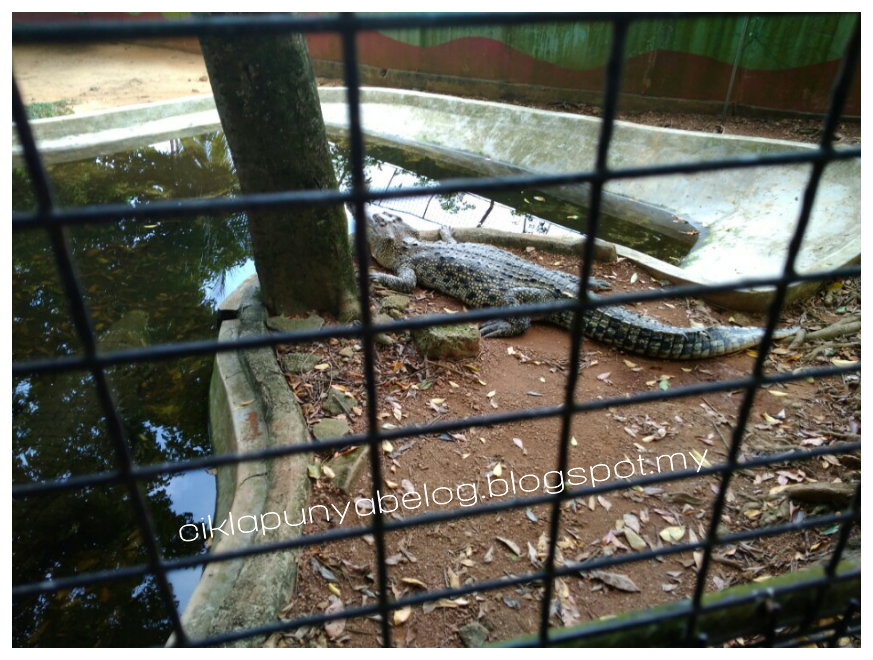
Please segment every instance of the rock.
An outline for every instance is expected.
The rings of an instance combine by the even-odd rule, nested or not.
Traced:
[[[401,311],[407,307],[410,301],[409,297],[404,295],[396,294],[394,295],[389,295],[381,300],[381,308],[387,312],[392,310]]]
[[[394,309],[392,309],[388,311],[388,315],[392,318],[396,320],[404,317],[404,313],[400,310]]]
[[[456,325],[437,327],[430,327],[420,330],[413,331],[413,337],[419,349],[426,357],[438,359],[445,358],[466,358],[478,356],[480,336],[478,327],[473,324]]]
[[[374,336],[374,341],[379,344],[387,346],[395,343],[393,338],[384,333],[380,333]],[[379,313],[374,316],[372,320],[374,324],[390,323],[395,319],[384,313]]]
[[[332,458],[325,462],[325,466],[330,468],[334,473],[333,484],[342,491],[350,494],[358,477],[362,471],[368,464],[369,452],[369,448],[365,445],[355,447],[355,448],[348,452]]]
[[[459,628],[458,632],[463,642],[467,648],[481,648],[484,644],[488,637],[489,632],[486,627],[477,622],[471,622]]]
[[[340,437],[349,433],[351,429],[346,421],[338,419],[331,419],[325,418],[311,428],[317,440],[325,440]]]
[[[333,415],[350,414],[353,406],[357,405],[355,398],[341,391],[334,387],[330,387],[327,397],[323,405],[323,409],[327,412]]]
[[[266,323],[269,328],[281,332],[300,332],[316,330],[320,329],[324,324],[323,318],[315,314],[311,314],[305,318],[290,318],[283,316],[276,316],[268,318]]]
[[[354,350],[351,346],[347,346],[339,351],[339,355],[343,357],[350,358],[354,356]]]
[[[320,357],[314,354],[300,353],[287,353],[282,358],[282,364],[288,372],[296,374],[302,374],[312,370],[316,365],[320,363]]]

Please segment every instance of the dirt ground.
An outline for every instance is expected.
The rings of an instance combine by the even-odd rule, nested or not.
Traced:
[[[13,69],[21,89],[25,103],[71,100],[74,112],[79,113],[119,106],[167,100],[191,95],[210,93],[211,89],[202,56],[169,49],[126,44],[71,44],[60,46],[29,45],[13,47]]]
[[[476,360],[425,362],[407,337],[378,350],[380,420],[387,428],[531,407],[562,404],[570,339],[565,330],[537,324],[520,338],[483,340]],[[531,572],[541,567],[547,545],[549,506],[535,506],[394,533],[388,537],[389,584],[395,597]],[[448,506],[429,505],[428,513],[458,508],[462,496],[471,502],[474,483],[479,504],[502,499],[488,497],[490,479],[542,475],[556,468],[560,421],[555,418],[398,441],[384,448],[382,493],[399,495],[447,486],[456,496]],[[628,459],[651,472],[660,457],[682,451],[693,468],[695,452],[713,464],[725,461],[742,392],[734,391],[700,397],[615,408],[576,416],[569,465],[584,468]],[[674,543],[704,538],[718,478],[702,477],[638,491],[624,490],[564,503],[558,565]],[[850,378],[774,386],[758,394],[741,455],[748,458],[857,438],[861,428],[857,380]],[[559,581],[552,624],[565,625],[691,596],[699,557],[685,553],[613,568],[602,579],[572,575]],[[486,627],[492,643],[537,630],[542,588],[538,583],[413,608],[392,624],[398,646],[462,646],[459,628],[475,620]],[[644,359],[586,340],[577,397],[581,400],[743,377],[753,365],[753,351],[713,360],[678,362]],[[858,479],[859,457],[844,457],[741,471],[732,483],[722,533],[782,523],[831,509],[787,500],[779,494],[786,485]],[[376,586],[373,538],[365,538],[304,549],[297,594],[282,616],[290,619],[335,608],[373,604]],[[834,529],[817,529],[720,548],[706,587],[711,590],[800,569],[821,561],[832,546]],[[355,342],[340,341],[310,347],[326,367],[303,376],[286,375],[312,424],[326,415],[321,405],[331,386],[355,396],[357,406],[346,417],[355,432],[365,432],[361,355]],[[305,628],[271,638],[271,646],[372,646],[379,643],[378,621],[368,618],[326,628]],[[682,299],[637,306],[636,311],[681,327],[694,322],[757,325],[762,317],[719,312],[698,301]],[[847,282],[823,291],[816,304],[789,310],[786,321],[803,314],[808,329],[828,326],[854,307],[857,282]],[[860,357],[859,335],[828,351],[807,345],[792,350],[782,344],[768,364],[769,372]],[[348,494],[337,490],[326,475],[314,481],[310,506],[323,505],[333,512],[370,495],[367,473]],[[625,262],[597,266],[595,275],[613,282],[615,293],[662,286]],[[425,290],[415,290],[406,315],[462,310],[457,301]],[[341,525],[335,513],[329,523],[319,508],[304,533],[367,523],[352,509]],[[572,259],[545,254],[517,253],[548,267],[574,272]],[[401,507],[387,518],[407,518],[423,512]]]
[[[35,45],[13,46],[13,67],[26,103],[70,100],[73,111],[78,113],[125,105],[172,99],[212,91],[201,55],[170,49],[120,43],[57,46]],[[819,136],[820,120],[799,118],[761,119],[742,117],[728,117],[722,126],[716,116],[700,114],[656,112],[619,112],[618,118],[648,125],[699,131],[773,138],[814,143]],[[528,104],[545,109],[598,116],[599,110],[592,106],[562,102],[548,105]],[[842,144],[855,144],[861,141],[861,123],[848,122],[841,125],[838,136]],[[335,86],[343,84],[339,79],[318,78],[319,85]]]

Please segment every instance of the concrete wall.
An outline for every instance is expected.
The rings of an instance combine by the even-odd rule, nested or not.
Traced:
[[[633,25],[629,31],[621,102],[623,109],[658,109],[721,112],[740,42],[743,46],[731,99],[735,111],[745,113],[823,113],[843,51],[857,19],[854,13],[835,13],[811,15],[753,15],[743,33],[744,16],[648,21]],[[359,35],[360,70],[365,84],[498,99],[544,102],[564,101],[600,104],[611,30],[607,24],[582,23],[398,30],[369,32]],[[338,36],[315,33],[307,37],[318,75],[340,77],[342,54]],[[82,20],[87,18],[178,19],[186,13],[79,13],[13,13],[13,22]],[[845,113],[851,116],[861,116],[860,68]],[[187,50],[198,50],[195,38],[174,42]]]

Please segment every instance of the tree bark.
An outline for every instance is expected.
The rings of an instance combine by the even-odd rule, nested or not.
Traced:
[[[337,183],[330,156],[317,87],[306,42],[301,34],[200,38],[200,43],[221,121],[244,194],[288,190],[337,189]],[[249,211],[248,220],[256,266],[266,307],[273,314],[296,314],[310,310],[327,312],[346,320],[354,313],[356,288],[345,212],[339,204],[333,207],[311,207],[274,211]]]

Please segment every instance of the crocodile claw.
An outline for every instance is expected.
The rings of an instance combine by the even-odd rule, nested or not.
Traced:
[[[588,280],[589,284],[589,288],[599,291],[610,290],[612,289],[612,285],[609,282],[595,278],[591,278]]]
[[[517,334],[513,329],[511,324],[505,320],[500,319],[498,320],[492,320],[484,322],[480,327],[480,336],[484,338],[493,338],[513,336]]]

